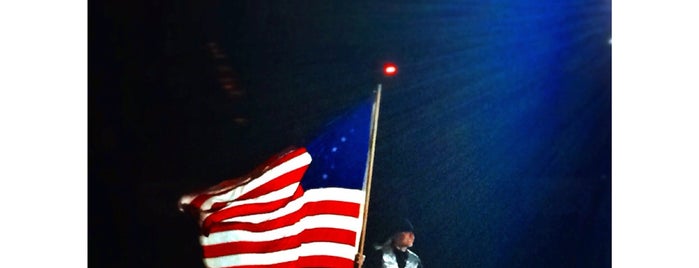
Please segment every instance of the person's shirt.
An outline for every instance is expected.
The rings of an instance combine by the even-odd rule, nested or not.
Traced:
[[[368,254],[363,266],[365,268],[412,268],[410,267],[424,268],[423,267],[419,258],[415,253],[409,250],[403,251],[397,249],[389,245],[385,245],[377,250],[374,250]]]
[[[396,260],[399,268],[405,268],[407,259],[408,259],[408,251],[402,251],[395,248],[393,248],[393,252],[396,257]]]

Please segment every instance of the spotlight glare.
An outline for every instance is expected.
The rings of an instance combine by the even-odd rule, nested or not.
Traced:
[[[390,63],[384,65],[384,74],[387,76],[392,76],[396,74],[397,72],[397,68],[395,64]]]

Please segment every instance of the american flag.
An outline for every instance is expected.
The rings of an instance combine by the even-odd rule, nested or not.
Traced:
[[[224,181],[204,191],[183,196],[180,200],[180,209],[198,214],[201,232],[200,239],[204,264],[209,267],[353,267],[362,228],[366,188],[366,180],[372,106],[372,102],[365,102],[351,112],[334,120],[324,127],[324,132],[303,147],[286,150],[266,162],[246,176]]]

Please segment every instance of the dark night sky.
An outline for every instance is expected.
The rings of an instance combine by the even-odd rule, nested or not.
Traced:
[[[370,94],[379,82],[383,88],[367,239],[371,244],[381,239],[386,214],[409,216],[417,230],[414,249],[428,267],[611,267],[611,1],[489,1],[205,1],[201,2],[149,1],[128,4],[117,1],[89,2],[88,180],[88,262],[91,267],[202,267],[195,220],[177,211],[176,202],[181,195],[244,173],[284,147],[301,144],[331,117]],[[378,71],[386,60],[399,65],[399,75],[384,79]],[[221,78],[230,79],[231,89],[222,88]],[[213,48],[226,57],[215,58]]]

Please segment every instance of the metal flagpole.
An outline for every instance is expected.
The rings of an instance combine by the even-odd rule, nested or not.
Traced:
[[[370,138],[370,142],[367,167],[367,175],[366,185],[365,202],[363,212],[363,219],[362,230],[360,239],[359,244],[359,249],[358,256],[363,254],[365,242],[366,226],[368,215],[371,187],[373,168],[375,146],[378,122],[379,112],[381,93],[381,84],[378,84],[372,114],[372,120]]]

